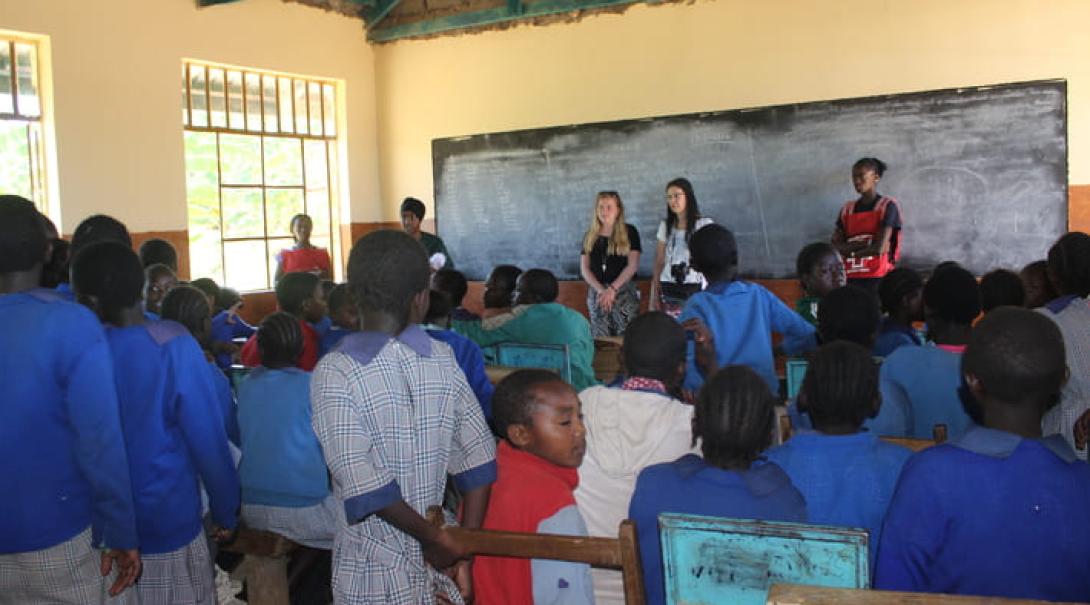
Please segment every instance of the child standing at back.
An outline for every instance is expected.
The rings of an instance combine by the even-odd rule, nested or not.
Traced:
[[[799,410],[808,414],[816,432],[799,432],[784,444],[769,451],[767,457],[784,470],[805,498],[810,522],[837,526],[866,528],[870,535],[869,558],[872,570],[877,553],[882,522],[902,467],[911,454],[909,449],[881,442],[876,434],[861,429],[864,420],[877,414],[881,402],[878,387],[879,370],[868,349],[855,343],[839,341],[823,345],[810,359],[798,400]]]
[[[679,319],[683,322],[694,317],[702,320],[714,337],[718,366],[745,365],[757,372],[773,392],[777,392],[779,383],[774,366],[774,354],[770,336],[773,331],[784,335],[782,350],[789,355],[796,355],[816,346],[815,328],[761,285],[737,280],[738,252],[734,236],[727,228],[712,224],[704,227],[692,235],[689,245],[693,267],[708,280],[708,288],[689,297]],[[696,362],[695,353],[690,353],[684,386],[695,393],[706,379]]]
[[[519,370],[499,382],[493,399],[496,430],[502,436],[497,453],[498,475],[482,528],[492,530],[586,536],[587,530],[572,493],[579,481],[577,470],[586,452],[586,434],[577,394],[556,374],[546,370]],[[482,556],[476,558],[473,569],[478,602],[482,605],[568,603],[594,603],[589,566],[566,562]]]
[[[731,366],[719,370],[701,391],[695,404],[693,426],[693,445],[699,442],[704,458],[689,453],[673,462],[651,466],[639,474],[629,510],[629,517],[636,522],[647,600],[650,605],[662,605],[665,601],[664,574],[659,536],[658,515],[666,512],[723,517],[783,521],[806,521],[806,503],[787,475],[777,466],[762,459],[761,453],[771,445],[776,401],[763,379],[747,366]]]
[[[440,571],[449,569],[465,556],[447,532],[434,526],[422,516],[430,506],[441,505],[449,474],[463,496],[462,527],[480,528],[496,472],[494,443],[478,404],[458,367],[449,347],[428,337],[417,325],[427,310],[429,268],[423,247],[409,235],[394,231],[377,231],[355,243],[348,264],[348,280],[360,312],[361,331],[345,337],[340,346],[321,360],[310,383],[314,426],[348,524],[337,536],[333,556],[333,589],[335,602],[415,605],[434,602],[436,592],[458,603],[462,592],[469,592],[470,567],[464,561],[454,569],[461,591]]]
[[[140,296],[144,274],[137,255],[122,243],[102,242],[83,249],[72,264],[72,282],[77,299],[95,311],[108,327],[107,335],[115,368],[115,380],[135,502],[137,528],[145,566],[135,590],[142,603],[216,603],[212,562],[203,528],[198,476],[208,492],[216,539],[227,539],[238,521],[239,483],[205,356],[183,326],[171,321],[145,321]]]
[[[821,299],[831,291],[846,284],[843,261],[835,248],[827,242],[817,242],[806,245],[799,253],[796,262],[796,271],[805,295],[797,301],[796,311],[805,319],[816,327],[818,309]]]
[[[279,310],[289,313],[299,319],[304,339],[303,351],[296,365],[306,371],[312,371],[317,363],[320,344],[318,335],[312,324],[321,320],[326,315],[326,307],[322,294],[322,287],[320,279],[312,273],[294,272],[283,276],[276,284],[276,296]],[[247,367],[258,367],[262,361],[255,333],[243,346],[241,352],[241,362]]]
[[[875,577],[875,588],[1057,601],[1085,601],[1090,599],[1090,541],[1090,466],[1076,459],[1074,452],[1061,435],[1042,436],[1041,421],[1045,412],[1056,404],[1067,374],[1064,342],[1057,326],[1041,315],[1021,308],[1000,308],[979,321],[960,362],[969,404],[977,408],[982,423],[947,443],[919,452],[905,465],[885,521]]]

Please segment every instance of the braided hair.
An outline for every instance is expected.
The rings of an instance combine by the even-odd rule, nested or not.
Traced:
[[[819,430],[824,426],[842,424],[860,427],[867,418],[873,416],[876,411],[875,403],[879,397],[879,369],[869,350],[853,342],[837,341],[822,346],[811,356],[801,388],[799,403],[800,410],[807,412]]]
[[[693,424],[693,443],[700,441],[704,458],[712,465],[729,469],[748,468],[771,443],[776,401],[764,380],[749,367],[735,365],[726,367],[717,372],[699,393],[695,406]]]
[[[1090,296],[1090,236],[1082,232],[1069,232],[1061,237],[1050,249],[1048,253],[1048,267],[1057,282],[1057,288],[1061,290],[1060,294],[1084,297]]]
[[[918,292],[922,291],[923,281],[918,272],[908,268],[900,267],[894,269],[881,278],[878,287],[878,294],[881,304],[882,310],[891,315],[898,313],[907,298]]]
[[[190,285],[176,286],[168,292],[161,304],[161,318],[176,321],[184,326],[202,346],[207,344],[210,329],[211,311],[208,305],[207,296],[200,290]]]
[[[303,335],[299,319],[289,313],[281,311],[270,314],[261,323],[257,332],[257,344],[262,357],[262,364],[268,367],[294,366],[303,350]]]

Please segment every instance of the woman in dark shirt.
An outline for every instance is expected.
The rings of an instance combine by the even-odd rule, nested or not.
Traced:
[[[641,250],[639,234],[635,227],[625,222],[623,203],[618,193],[612,190],[598,193],[591,225],[584,237],[580,259],[581,275],[589,286],[587,303],[590,314],[591,331],[594,337],[622,335],[629,321],[637,315],[639,310],[639,295],[634,282]]]

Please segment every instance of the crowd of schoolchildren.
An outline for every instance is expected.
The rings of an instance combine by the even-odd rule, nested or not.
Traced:
[[[291,222],[297,245],[281,255],[275,291],[278,309],[253,328],[239,317],[241,296],[207,278],[178,283],[176,254],[168,243],[152,239],[135,252],[124,224],[102,215],[86,218],[66,243],[30,202],[13,196],[0,197],[0,369],[5,391],[1,408],[0,603],[215,603],[214,552],[244,527],[273,531],[307,547],[332,551],[331,596],[336,603],[622,603],[621,574],[566,562],[466,555],[466,547],[424,516],[429,507],[446,504],[448,518],[466,528],[615,537],[624,518],[636,522],[648,603],[666,602],[657,516],[666,512],[863,528],[869,532],[870,571],[875,588],[1072,601],[1090,601],[1090,466],[1085,462],[1090,396],[1090,235],[1070,232],[1019,274],[998,270],[978,279],[956,263],[942,263],[926,276],[894,265],[900,219],[883,196],[861,201],[884,209],[864,222],[876,235],[863,243],[853,238],[853,209],[842,212],[833,241],[804,246],[796,264],[805,295],[793,311],[763,286],[737,277],[744,262],[731,231],[700,216],[689,181],[677,179],[667,187],[667,218],[660,229],[650,312],[639,315],[631,252],[639,252],[639,235],[626,226],[619,194],[602,192],[582,249],[592,321],[558,302],[559,284],[550,271],[498,265],[487,278],[480,316],[463,307],[468,285],[443,247],[440,260],[420,242],[422,208],[407,202],[414,229],[369,233],[350,250],[346,284],[331,284],[328,253],[309,244],[310,220],[302,215]],[[486,374],[484,349],[500,342],[568,345],[572,380],[546,370],[516,370],[493,387]],[[808,361],[801,389],[788,406],[794,436],[775,447],[781,388],[775,357],[782,354]],[[593,335],[623,333],[623,373],[607,386],[595,380]],[[889,255],[880,273],[847,280],[845,259]],[[940,424],[949,440],[915,454],[880,437],[930,438]],[[251,369],[233,388],[228,376],[237,362]]]

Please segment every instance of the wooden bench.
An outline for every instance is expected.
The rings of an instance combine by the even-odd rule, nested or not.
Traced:
[[[620,526],[618,538],[580,537],[485,530],[470,530],[453,526],[445,528],[457,542],[465,547],[469,555],[479,555],[578,562],[597,567],[622,571],[626,605],[644,605],[645,601],[643,580],[635,524],[630,520],[624,520]],[[428,519],[439,528],[444,526],[443,514],[439,507],[433,507],[428,510]]]
[[[1044,605],[1051,602],[993,597],[962,596],[941,594],[882,591],[859,589],[831,588],[805,585],[785,584],[777,584],[772,586],[766,602],[767,605]]]
[[[288,555],[298,549],[299,545],[281,535],[271,532],[240,527],[233,542],[219,546],[222,551],[245,555],[247,602],[251,605],[289,605]]]
[[[594,339],[594,345],[595,351],[592,364],[596,379],[606,384],[612,382],[623,369],[623,361],[621,353],[623,341],[623,336],[599,337]]]

